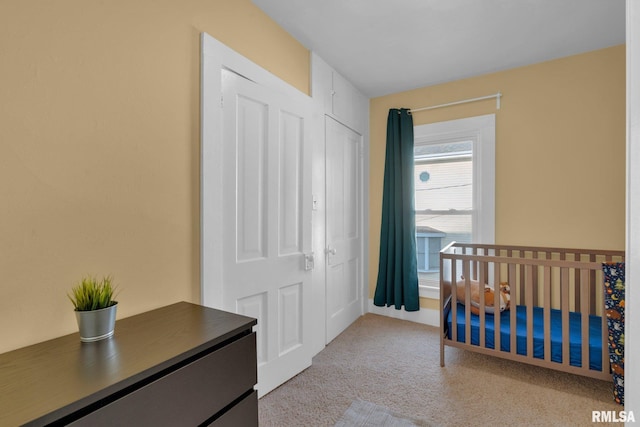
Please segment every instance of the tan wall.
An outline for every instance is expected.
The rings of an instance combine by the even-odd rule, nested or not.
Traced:
[[[199,223],[199,140],[200,32],[206,32],[308,94],[309,88],[309,52],[248,0],[108,0],[68,0],[46,1],[2,0],[0,10],[0,352],[76,331],[74,314],[65,294],[83,274],[112,274],[120,286],[118,319],[181,300],[200,302]]]
[[[387,113],[390,108],[416,108],[502,92],[502,108],[497,111],[493,100],[416,113],[413,120],[416,125],[492,113],[496,114],[496,243],[607,249],[625,249],[625,46],[617,46],[605,49],[524,67],[372,99],[370,106],[371,173],[370,178],[370,295],[373,295],[377,276]],[[423,307],[436,308],[433,301],[421,301]]]

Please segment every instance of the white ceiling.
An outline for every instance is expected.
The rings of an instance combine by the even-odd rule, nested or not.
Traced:
[[[507,69],[625,43],[625,0],[252,0],[255,4],[309,49],[315,52],[370,98]]]

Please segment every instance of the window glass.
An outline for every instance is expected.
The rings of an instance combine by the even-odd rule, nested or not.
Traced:
[[[439,250],[453,241],[462,242],[471,242],[473,234],[472,224],[474,215],[473,202],[473,141],[454,141],[416,144],[414,150],[415,164],[414,181],[415,185],[416,237],[419,275],[421,284],[433,285],[438,283]]]

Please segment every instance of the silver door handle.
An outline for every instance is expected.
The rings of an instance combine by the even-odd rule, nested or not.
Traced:
[[[331,247],[332,246],[328,246],[326,250],[326,253],[332,255],[336,255],[337,251],[336,249]]]

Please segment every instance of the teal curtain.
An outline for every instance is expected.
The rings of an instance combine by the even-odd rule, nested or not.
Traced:
[[[419,299],[415,231],[414,172],[414,150],[413,121],[409,109],[391,109],[388,115],[386,153],[384,177],[379,267],[377,282],[374,298],[374,306],[394,306],[399,310],[403,305],[406,311],[419,311]]]

